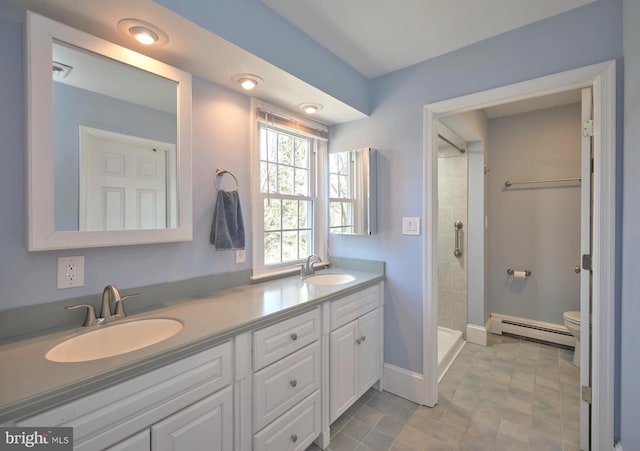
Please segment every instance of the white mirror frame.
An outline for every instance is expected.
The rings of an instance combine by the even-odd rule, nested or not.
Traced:
[[[26,234],[28,251],[99,247],[185,241],[192,241],[191,126],[192,97],[191,74],[112,43],[72,28],[31,12],[27,12],[26,23],[26,77],[27,81],[26,154]],[[53,39],[73,45],[177,82],[178,210],[178,228],[144,230],[98,231],[55,231],[54,222],[53,123],[53,84],[51,74]]]

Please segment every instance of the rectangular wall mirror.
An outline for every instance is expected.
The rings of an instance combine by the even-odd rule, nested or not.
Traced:
[[[331,153],[328,157],[329,191],[329,232],[337,234],[369,235],[376,233],[376,151],[367,147],[360,149]]]
[[[28,229],[27,247],[30,251],[71,248],[81,248],[190,240],[192,236],[191,201],[191,76],[187,73],[132,51],[35,14],[27,12],[27,74],[28,80],[27,193]]]

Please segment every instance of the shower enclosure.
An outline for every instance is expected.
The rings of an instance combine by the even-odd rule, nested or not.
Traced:
[[[465,232],[467,221],[468,158],[464,141],[442,126],[438,139],[438,375],[440,380],[464,344],[464,333],[467,323],[467,258]]]

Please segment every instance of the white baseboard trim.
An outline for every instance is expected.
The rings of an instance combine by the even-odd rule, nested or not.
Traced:
[[[424,404],[424,388],[423,375],[385,362],[384,367],[384,390],[401,397],[412,401],[419,404]]]
[[[483,346],[487,346],[487,331],[486,327],[472,324],[467,324],[466,329],[466,338],[467,342]]]

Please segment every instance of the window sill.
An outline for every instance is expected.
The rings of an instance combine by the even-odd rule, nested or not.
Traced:
[[[300,273],[300,268],[298,264],[294,267],[290,267],[282,268],[275,270],[262,272],[262,273],[251,276],[250,279],[253,282],[263,282],[269,280],[281,278]],[[317,269],[329,267],[331,263],[328,261],[324,261],[322,262],[313,264],[314,269]]]

